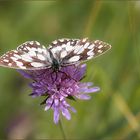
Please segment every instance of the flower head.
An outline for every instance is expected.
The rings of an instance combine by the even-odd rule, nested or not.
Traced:
[[[33,97],[43,96],[47,97],[45,99],[41,104],[45,104],[45,110],[52,109],[54,112],[54,122],[57,123],[58,123],[60,115],[60,113],[68,120],[72,119],[69,111],[76,112],[76,110],[67,103],[67,99],[71,99],[75,100],[76,98],[79,99],[86,100],[90,99],[90,97],[89,93],[91,93],[99,91],[99,87],[91,87],[93,84],[90,82],[84,83],[79,81],[81,81],[81,80],[84,76],[86,69],[86,65],[84,64],[82,65],[73,65],[65,67],[64,67],[59,71],[55,72],[51,69],[47,69],[34,71],[19,71],[24,77],[32,79],[35,82],[33,82],[29,85],[31,86],[33,90],[31,94],[29,94]]]

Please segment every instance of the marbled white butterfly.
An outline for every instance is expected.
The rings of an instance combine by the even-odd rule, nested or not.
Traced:
[[[63,38],[65,39],[59,39],[54,41],[50,44],[48,48],[46,48],[38,42],[36,41],[28,41],[24,43],[17,47],[17,50],[12,50],[6,53],[2,56],[0,58],[0,66],[17,69],[30,70],[38,70],[42,69],[51,68],[55,71],[59,70],[61,67],[65,66],[79,63],[96,57],[102,54],[111,48],[111,45],[99,40],[91,41],[90,42],[87,38],[81,39],[67,39]]]

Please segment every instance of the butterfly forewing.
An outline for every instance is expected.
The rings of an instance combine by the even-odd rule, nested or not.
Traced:
[[[18,50],[13,50],[8,52],[2,56],[0,58],[0,66],[8,67],[18,69],[34,70],[39,69],[44,69],[50,67],[51,67],[51,61],[49,53],[46,48],[41,46],[39,42],[35,41],[29,41],[20,45],[17,49]]]
[[[94,58],[102,54],[111,48],[111,45],[108,44],[104,42],[99,40],[91,41],[90,41],[86,38],[79,40],[74,47],[73,50],[70,51],[68,55],[63,58],[62,65],[68,65],[81,62]]]

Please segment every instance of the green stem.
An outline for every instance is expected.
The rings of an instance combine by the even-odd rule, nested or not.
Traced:
[[[61,120],[59,120],[59,126],[62,133],[63,139],[66,140],[66,136],[64,130]]]

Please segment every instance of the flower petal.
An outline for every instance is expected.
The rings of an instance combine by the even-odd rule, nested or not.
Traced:
[[[28,73],[23,70],[17,70],[21,75],[28,79],[31,78],[33,77]]]
[[[62,115],[68,120],[72,119],[71,118],[71,115],[68,110],[69,109],[64,108],[60,109],[62,110]]]
[[[92,97],[87,94],[79,94],[75,96],[78,97],[76,98],[83,100],[87,100],[92,99],[90,98]]]
[[[94,87],[92,88],[82,88],[78,91],[80,92],[83,93],[91,93],[99,91],[101,89],[98,87]]]
[[[75,113],[78,112],[74,109],[76,108],[70,107],[69,108],[70,110]]]
[[[100,91],[100,88],[98,87],[95,87],[87,89],[88,90],[84,92],[86,93],[91,93],[95,92]]]
[[[45,110],[46,112],[49,108],[50,109],[51,106],[50,105],[46,105]]]
[[[59,110],[60,109],[56,108],[54,110],[54,123],[57,124],[58,123],[60,114],[59,115]]]
[[[78,70],[74,73],[74,77],[72,77],[78,80],[81,80],[85,73],[86,69],[86,64],[84,64],[80,66],[81,68],[82,69]]]

